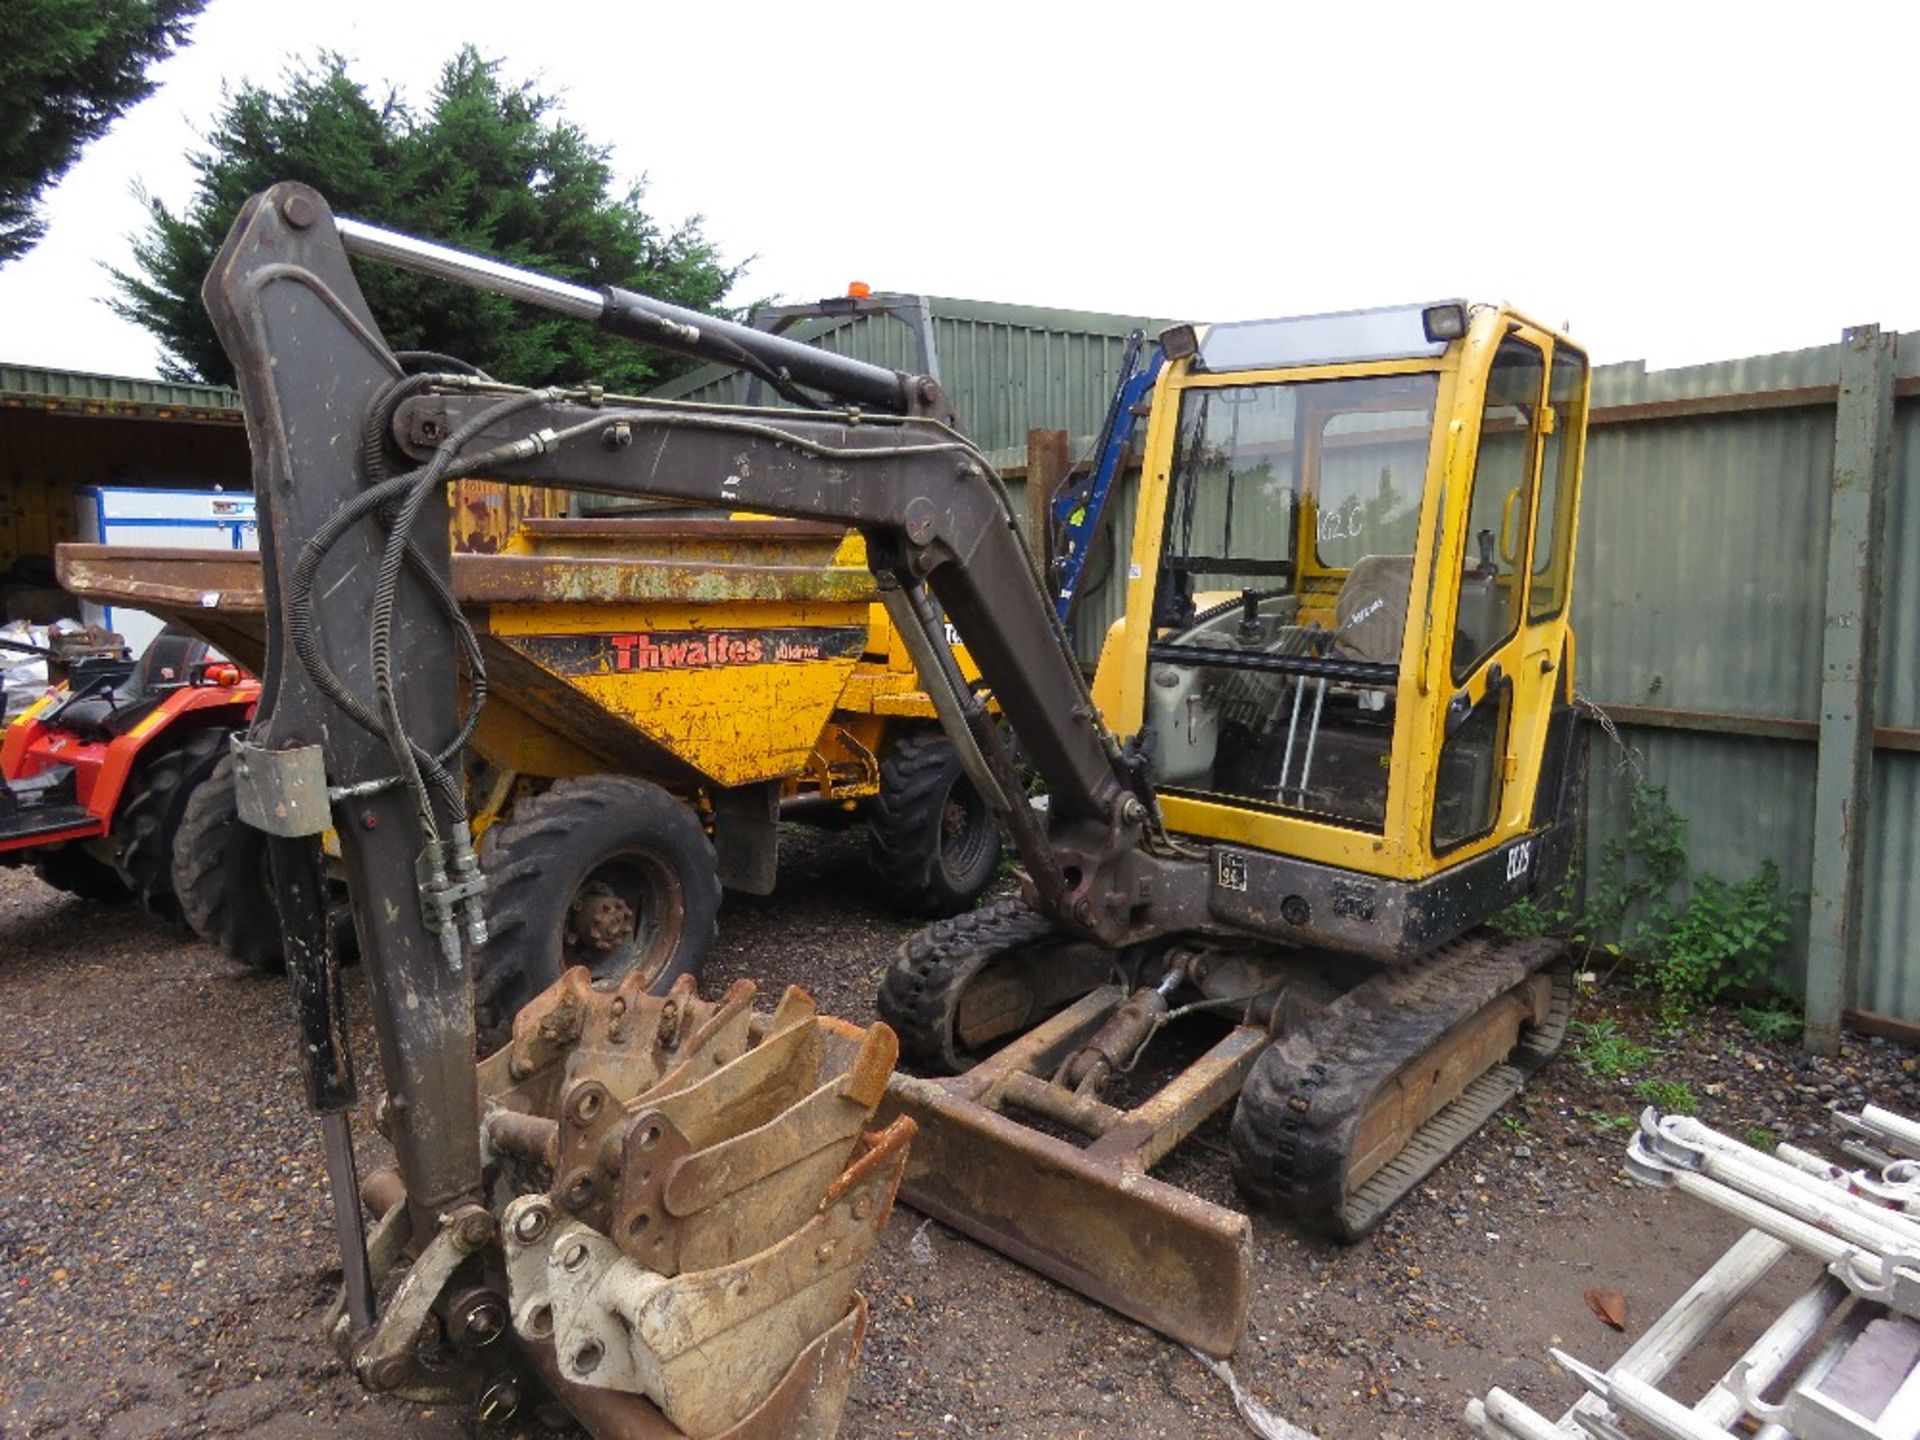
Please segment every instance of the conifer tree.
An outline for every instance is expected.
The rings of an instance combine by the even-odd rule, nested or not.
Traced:
[[[0,265],[24,254],[38,242],[46,229],[38,209],[45,192],[65,174],[87,144],[104,134],[115,120],[154,90],[146,71],[185,42],[193,19],[208,0],[5,0],[0,5]]]
[[[135,273],[116,272],[115,311],[155,333],[166,349],[162,372],[170,378],[231,384],[232,373],[201,304],[199,286],[245,198],[279,180],[300,180],[318,188],[337,212],[594,287],[613,283],[696,309],[716,311],[742,267],[725,265],[696,217],[667,229],[643,212],[644,183],[616,190],[609,152],[557,114],[555,102],[530,86],[503,81],[499,64],[467,46],[448,62],[424,108],[415,109],[396,91],[375,92],[349,74],[345,58],[329,54],[290,73],[278,89],[246,85],[229,94],[205,149],[191,158],[197,175],[194,193],[179,215],[149,197],[150,226],[135,242]],[[521,304],[380,265],[356,263],[356,273],[390,346],[458,355],[503,380],[532,385],[593,380],[623,392],[645,389],[688,367],[681,361]]]

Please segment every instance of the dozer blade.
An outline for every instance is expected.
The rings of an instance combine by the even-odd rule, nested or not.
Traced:
[[[1118,989],[1102,987],[964,1075],[940,1081],[895,1075],[880,1114],[911,1116],[918,1129],[900,1195],[911,1206],[1138,1322],[1213,1356],[1229,1356],[1244,1332],[1250,1289],[1250,1224],[1246,1216],[1152,1178],[1146,1171],[1236,1091],[1266,1042],[1264,1031],[1241,1026],[1144,1104],[1126,1111],[1069,1093],[1040,1079],[1062,1055],[1083,1043],[1126,997]],[[1010,1105],[1097,1138],[1085,1146],[1062,1140],[999,1112]]]
[[[900,1076],[889,1093],[888,1108],[911,1117],[920,1128],[901,1195],[907,1204],[1140,1323],[1216,1357],[1231,1356],[1244,1330],[1249,1300],[1250,1232],[1248,1217],[1123,1166],[1089,1159],[1085,1151],[945,1091],[941,1083]]]
[[[1053,1080],[1063,1060],[1087,1046],[1129,1000],[1114,986],[1098,988],[964,1074],[947,1080],[894,1077],[881,1113],[910,1115],[920,1129],[900,1194],[907,1204],[1117,1311],[1211,1355],[1231,1355],[1244,1329],[1249,1292],[1250,1226],[1245,1215],[1149,1177],[1148,1171],[1204,1119],[1239,1096],[1231,1132],[1235,1177],[1261,1206],[1305,1227],[1354,1240],[1468,1138],[1560,1047],[1572,998],[1570,967],[1558,942],[1504,939],[1482,931],[1368,978],[1274,1039],[1260,1026],[1242,1024],[1136,1109],[1122,1110]]]

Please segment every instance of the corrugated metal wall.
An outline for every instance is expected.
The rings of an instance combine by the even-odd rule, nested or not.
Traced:
[[[1651,780],[1668,787],[1670,801],[1687,819],[1693,868],[1738,881],[1773,859],[1793,891],[1795,922],[1785,975],[1796,986],[1804,979],[1807,893],[1812,882],[1814,791],[1839,346],[1648,374],[1635,365],[1596,372],[1575,615],[1581,639],[1580,688],[1626,721],[1621,728]],[[1903,395],[1894,408],[1895,445],[1883,543],[1876,724],[1892,731],[1875,750],[1865,858],[1862,948],[1852,1004],[1861,1009],[1920,1021],[1920,959],[1912,945],[1920,871],[1920,757],[1907,742],[1920,724],[1920,405]],[[1590,840],[1603,841],[1623,825],[1627,787],[1611,746],[1594,750]],[[1899,391],[1912,391],[1920,357],[1906,345],[1895,363]],[[1785,724],[1743,725],[1753,717]]]
[[[1865,862],[1864,962],[1856,1000],[1859,1006],[1911,1020],[1920,1019],[1920,837],[1920,751],[1880,748],[1875,751],[1870,819]],[[1920,731],[1920,397],[1896,403],[1892,478],[1886,513],[1876,723],[1893,730]],[[1920,347],[1902,341],[1896,375],[1920,376]]]

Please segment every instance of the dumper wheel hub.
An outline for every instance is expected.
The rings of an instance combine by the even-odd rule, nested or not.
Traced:
[[[595,881],[585,886],[570,906],[566,942],[569,949],[604,956],[631,947],[638,930],[638,918],[635,908],[603,882]]]
[[[720,890],[713,849],[695,812],[680,798],[636,776],[592,775],[558,780],[543,792],[520,798],[509,817],[487,829],[481,843],[481,867],[487,878],[488,943],[478,952],[475,968],[476,1015],[484,1045],[493,1049],[510,1038],[515,1012],[574,966],[585,967],[596,983],[619,983],[637,973],[643,987],[663,990],[682,974],[696,974],[713,943]]]
[[[996,818],[967,778],[951,745],[937,729],[908,734],[894,743],[882,763],[881,788],[868,812],[869,862],[891,903],[914,914],[944,916],[966,911],[994,879],[1000,856],[1000,834]]]

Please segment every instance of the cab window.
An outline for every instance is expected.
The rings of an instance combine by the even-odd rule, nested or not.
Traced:
[[[1142,722],[1156,737],[1153,778],[1165,793],[1269,809],[1376,832],[1383,829],[1419,509],[1432,449],[1438,375],[1422,372],[1194,388],[1183,395],[1171,473]]]
[[[1459,684],[1516,632],[1520,612],[1526,546],[1530,529],[1535,423],[1545,376],[1545,358],[1536,345],[1511,337],[1500,345],[1490,368],[1470,501],[1466,544],[1458,598],[1452,669],[1454,683]]]
[[[1325,569],[1349,570],[1363,557],[1372,554],[1413,554],[1433,418],[1426,410],[1384,410],[1335,414],[1327,419],[1321,433],[1318,501],[1315,520],[1316,558]]]
[[[1580,460],[1579,437],[1584,433],[1587,360],[1579,351],[1563,346],[1555,347],[1549,383],[1549,401],[1554,414],[1554,426],[1544,441],[1541,488],[1532,547],[1533,561],[1528,621],[1537,622],[1557,616],[1563,608],[1571,559],[1571,517],[1566,498],[1573,492]]]

